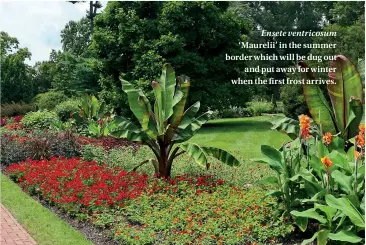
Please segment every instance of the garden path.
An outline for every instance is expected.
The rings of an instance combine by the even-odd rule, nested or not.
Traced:
[[[37,245],[36,241],[30,236],[24,228],[20,225],[9,211],[1,204],[0,203],[1,209],[1,217],[0,222],[1,226],[0,233],[0,244],[3,245]]]

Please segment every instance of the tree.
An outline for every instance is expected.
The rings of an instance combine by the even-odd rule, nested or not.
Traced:
[[[72,53],[72,54],[76,56],[80,56],[84,55],[90,42],[90,38],[91,32],[89,25],[89,22],[87,18],[82,18],[81,20],[77,21],[70,21],[61,32],[61,36],[62,40],[61,40],[63,48],[63,51]]]
[[[149,84],[146,80],[151,80],[159,74],[160,68],[164,63],[171,63],[178,73],[189,74],[193,83],[189,102],[200,99],[203,108],[218,109],[232,105],[243,105],[251,98],[251,90],[249,86],[239,88],[231,84],[231,79],[236,79],[241,75],[242,80],[250,75],[239,73],[240,67],[244,67],[244,62],[233,63],[225,61],[225,54],[240,54],[248,51],[241,49],[238,43],[241,39],[241,35],[247,32],[247,26],[231,11],[227,11],[228,3],[208,2],[109,2],[104,12],[95,18],[95,29],[90,50],[99,61],[98,66],[102,77],[101,82],[104,91],[101,95],[103,99],[111,101],[116,99],[103,97],[107,94],[114,97],[121,88],[119,77],[132,81],[146,92]],[[121,107],[126,107],[128,103],[120,96],[118,100]]]
[[[52,84],[52,88],[58,91],[63,91],[66,95],[70,96],[78,94],[82,92],[95,93],[99,91],[100,87],[98,83],[98,75],[94,71],[93,65],[94,65],[93,59],[78,57],[68,52],[59,52],[56,57],[53,77]]]
[[[27,59],[31,59],[31,54],[27,48],[19,48],[19,44],[18,40],[14,37],[9,36],[6,32],[0,32],[1,64],[1,103],[18,102],[22,101],[28,103],[34,94],[34,89],[32,79],[34,72],[31,66],[25,63]]]

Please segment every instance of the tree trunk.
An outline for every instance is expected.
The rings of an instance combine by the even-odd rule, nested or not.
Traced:
[[[171,171],[171,166],[172,165],[168,164],[168,159],[167,148],[164,142],[160,141],[159,143],[160,151],[159,168],[159,177],[168,178],[170,177]]]

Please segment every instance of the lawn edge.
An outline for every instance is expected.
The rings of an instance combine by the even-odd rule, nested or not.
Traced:
[[[38,244],[43,245],[72,245],[76,244],[81,245],[91,245],[93,243],[86,239],[83,234],[76,230],[69,224],[60,218],[21,190],[22,189],[8,178],[2,172],[0,177],[1,189],[1,196],[0,201],[27,231]],[[64,238],[61,240],[58,238]]]

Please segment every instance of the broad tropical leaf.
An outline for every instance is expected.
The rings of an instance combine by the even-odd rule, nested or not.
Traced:
[[[365,223],[364,218],[365,218],[349,200],[345,198],[335,198],[334,196],[330,195],[326,195],[325,199],[327,204],[332,207],[340,210],[346,215],[349,217],[353,224],[357,225],[356,226],[364,228],[365,227]]]
[[[182,129],[178,127],[177,131],[174,135],[172,139],[172,141],[179,143],[183,142],[189,139],[194,136],[194,135],[202,126],[202,125],[208,121],[210,116],[212,113],[213,112],[209,111],[200,116],[200,117],[194,119],[186,128]]]
[[[335,120],[332,115],[332,111],[327,102],[324,95],[319,86],[312,84],[306,84],[306,82],[303,86],[304,97],[308,106],[313,119],[318,125],[321,125],[324,132],[330,132],[333,134],[337,134],[337,129],[335,126]],[[314,76],[310,69],[305,63],[301,61],[298,64],[300,67],[309,69],[307,73],[303,73],[302,76],[305,80],[315,80]]]
[[[328,236],[329,239],[337,241],[340,241],[352,243],[358,243],[362,241],[362,238],[359,237],[352,232],[350,231],[343,230],[337,233],[329,233]]]
[[[191,106],[184,112],[181,123],[180,122],[179,127],[180,129],[184,129],[190,124],[191,124],[194,119],[194,117],[197,113],[200,107],[200,102],[198,101]]]
[[[363,116],[364,110],[363,104],[362,103],[360,99],[357,99],[352,97],[349,103],[350,106],[350,110],[345,130],[342,135],[348,139],[352,138],[357,135],[359,128],[358,128],[361,122]]]
[[[283,158],[282,157],[281,152],[270,146],[266,145],[262,145],[261,148],[261,153],[266,157],[258,160],[268,163],[270,167],[276,171],[280,174],[282,174],[284,170],[283,162]]]
[[[230,166],[238,166],[240,162],[234,157],[229,153],[221,149],[210,147],[203,147],[198,145],[194,143],[187,142],[180,145],[178,146],[187,153],[194,159],[196,163],[202,167],[204,167],[208,168],[209,166],[207,160],[209,156],[213,157]]]
[[[177,85],[177,89],[181,89],[180,90],[183,95],[179,102],[174,106],[173,110],[173,114],[170,119],[170,124],[173,129],[177,128],[181,121],[183,116],[184,110],[186,103],[189,91],[190,85],[189,77],[185,76],[179,76],[181,77],[177,77],[178,82]]]
[[[333,110],[336,120],[337,125],[339,130],[342,131],[346,128],[351,110],[351,106],[350,104],[351,98],[355,98],[361,100],[361,103],[363,97],[362,93],[363,89],[360,75],[355,67],[345,56],[341,55],[337,55],[334,60],[330,62],[330,68],[336,69],[328,74],[330,79],[334,80],[335,84],[328,84],[327,86],[329,95],[333,106]]]
[[[121,79],[122,83],[122,87],[123,91],[127,94],[129,105],[131,110],[140,123],[143,125],[147,126],[146,122],[145,124],[143,122],[143,118],[144,110],[151,110],[148,104],[150,103],[145,103],[147,99],[145,95],[140,91],[134,88],[132,84],[125,80]],[[142,103],[140,102],[139,104],[139,97],[141,97],[140,101],[144,101]]]
[[[353,181],[353,177],[352,176],[348,176],[338,170],[336,170],[332,172],[331,176],[333,177],[334,181],[338,183],[339,187],[347,194],[351,194],[353,190],[352,185]]]
[[[134,124],[128,120],[124,118],[118,117],[116,117],[111,123],[109,127],[109,135],[110,135],[117,138],[127,138],[128,140],[135,141],[142,141],[148,138],[147,134]]]
[[[161,76],[159,80],[160,86],[161,84],[162,109],[162,113],[163,121],[165,121],[169,119],[169,118],[173,113],[174,100],[173,99],[175,92],[176,80],[174,71],[170,64],[165,64],[163,67]]]
[[[295,120],[291,118],[279,116],[273,116],[271,121],[272,127],[271,129],[275,129],[281,132],[283,132],[287,134],[292,140],[296,139],[299,135],[299,121]]]
[[[321,223],[323,224],[327,223],[327,220],[321,215],[317,212],[315,208],[314,208],[303,211],[291,211],[291,214],[298,217],[302,217],[306,218],[315,219]]]

